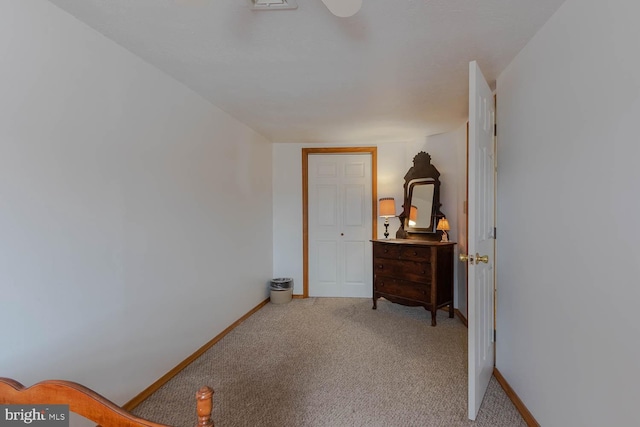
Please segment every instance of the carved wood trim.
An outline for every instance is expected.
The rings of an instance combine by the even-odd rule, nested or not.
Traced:
[[[401,239],[405,239],[435,241],[440,241],[442,237],[442,231],[429,232],[424,229],[415,229],[412,231],[405,228],[405,221],[408,217],[410,211],[411,205],[409,194],[410,189],[409,184],[412,180],[426,178],[434,179],[434,190],[432,212],[434,222],[433,227],[435,229],[438,219],[445,216],[441,211],[440,192],[440,173],[437,169],[431,162],[431,156],[427,153],[421,150],[413,159],[413,165],[407,172],[404,177],[404,190],[403,211],[398,217],[400,221],[400,226],[396,233],[396,238]]]
[[[0,378],[0,404],[55,404],[69,405],[70,411],[105,426],[140,427],[166,427],[165,425],[152,422],[135,416],[99,394],[90,389],[75,382],[60,380],[49,380],[43,381],[29,387],[25,387],[17,381],[7,378]],[[211,419],[213,390],[206,386],[200,389],[196,402],[196,408],[201,422],[197,425],[208,426],[214,426]]]

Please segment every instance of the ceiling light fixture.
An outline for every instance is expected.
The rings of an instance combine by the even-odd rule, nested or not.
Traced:
[[[362,0],[321,0],[333,15],[340,17],[348,17],[352,16],[357,13],[360,9],[362,5]]]
[[[298,6],[296,0],[248,0],[251,10],[274,10],[293,9],[297,9]]]

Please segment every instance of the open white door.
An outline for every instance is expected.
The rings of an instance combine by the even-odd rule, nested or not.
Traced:
[[[494,249],[495,245],[494,204],[495,197],[494,186],[495,157],[494,142],[495,108],[491,91],[477,63],[473,60],[470,64],[469,85],[469,159],[468,184],[469,193],[468,210],[468,260],[469,264],[468,281],[468,397],[469,419],[475,420],[492,374],[494,365],[494,326],[493,322],[494,306]]]

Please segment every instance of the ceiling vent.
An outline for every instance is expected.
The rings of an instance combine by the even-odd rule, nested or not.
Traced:
[[[297,9],[298,5],[297,6],[296,0],[248,0],[251,10],[272,10],[293,9]]]

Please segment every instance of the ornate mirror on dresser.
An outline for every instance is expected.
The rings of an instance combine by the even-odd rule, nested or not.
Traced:
[[[373,241],[373,308],[377,309],[377,299],[382,297],[391,302],[411,306],[421,306],[431,312],[431,325],[436,327],[436,315],[439,308],[448,306],[450,319],[454,316],[453,299],[453,252],[454,242],[441,242],[441,232],[435,229],[439,219],[445,217],[440,208],[440,173],[431,163],[431,156],[425,152],[420,152],[413,158],[413,165],[405,175],[403,211],[399,216],[401,225],[396,234],[396,239],[381,239]]]
[[[431,162],[431,156],[425,152],[420,152],[413,158],[413,165],[405,175],[403,212],[399,215],[400,227],[396,234],[396,238],[409,239],[415,239],[435,241],[440,241],[441,233],[436,230],[437,221],[445,215],[440,210],[440,173]]]

